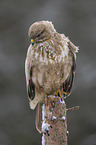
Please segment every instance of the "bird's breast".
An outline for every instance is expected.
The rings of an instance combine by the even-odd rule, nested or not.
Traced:
[[[52,40],[50,45],[48,42],[39,43],[35,48],[34,51],[34,58],[33,60],[38,63],[46,64],[47,65],[51,63],[52,64],[63,62],[64,63],[67,59],[68,61],[69,49],[66,43],[63,48],[61,45],[58,45],[58,51],[56,51],[55,46],[53,41]],[[59,52],[61,53],[58,53]]]
[[[52,45],[49,45],[49,44],[45,42],[46,43],[41,43],[35,47],[34,53],[33,57],[35,58],[33,60],[35,65],[33,73],[33,83],[34,81],[35,85],[39,85],[46,93],[47,95],[48,93],[50,94],[60,88],[62,80],[63,78],[64,82],[70,74],[72,65],[73,64],[72,60],[72,56],[70,54],[68,46],[66,44],[63,49],[61,46],[57,46],[60,47],[61,52],[59,55]]]

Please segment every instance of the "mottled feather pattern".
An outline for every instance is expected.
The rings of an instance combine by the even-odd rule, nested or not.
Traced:
[[[53,63],[57,63],[66,61],[64,59],[66,58],[68,61],[68,55],[69,51],[68,53],[69,50],[67,41],[62,39],[62,41],[60,41],[60,42],[57,46],[56,40],[51,40],[43,42],[44,43],[35,44],[34,56],[33,63],[36,62],[34,63],[38,62],[36,63],[41,62],[46,64]]]
[[[63,49],[62,50],[63,41],[60,46],[60,43],[58,46],[61,53],[61,54],[57,52],[54,48],[56,47],[52,43],[52,42],[50,43],[51,45],[46,41],[47,42],[39,43],[36,47],[36,45],[34,46],[35,48],[33,53],[32,66],[37,66],[35,67],[37,68],[33,67],[33,70],[34,74],[32,78],[32,79],[35,85],[36,85],[42,88],[43,88],[44,93],[46,91],[47,94],[54,93],[62,84],[62,77],[63,79],[63,83],[66,80],[69,75],[71,71],[72,63],[72,56],[69,57],[69,53],[70,54],[67,42],[66,43],[66,47],[65,44]],[[54,46],[54,47],[51,46],[53,45]],[[38,72],[37,74],[35,73]]]
[[[75,73],[76,59],[76,54],[75,54],[78,50],[78,49],[64,34],[60,34],[56,32],[52,23],[48,21],[40,21],[40,22],[33,23],[29,29],[29,37],[32,39],[34,39],[34,46],[30,45],[28,49],[25,65],[25,70],[27,86],[27,91],[29,88],[29,90],[28,94],[32,101],[30,103],[31,108],[34,109],[38,103],[42,101],[43,100],[45,95],[54,95],[57,89],[63,88],[64,91],[68,93],[68,96],[71,92],[72,86]],[[31,75],[30,73],[31,71]]]

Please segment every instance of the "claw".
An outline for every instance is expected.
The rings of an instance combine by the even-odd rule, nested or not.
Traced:
[[[59,90],[56,91],[56,96],[58,96],[59,94],[60,98],[64,98],[62,96],[63,93],[65,97],[67,94],[66,92]]]

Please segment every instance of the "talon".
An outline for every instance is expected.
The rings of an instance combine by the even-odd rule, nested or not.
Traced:
[[[67,94],[66,92],[59,90],[56,91],[56,96],[58,96],[59,94],[60,98],[64,98],[62,96],[63,93],[65,97]]]

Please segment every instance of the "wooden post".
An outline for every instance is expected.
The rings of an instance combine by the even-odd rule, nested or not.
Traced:
[[[42,129],[43,132],[45,131],[46,134],[43,133],[42,139],[42,145],[67,145],[67,122],[66,109],[66,105],[64,100],[61,101],[61,98],[56,96],[47,96],[49,97],[45,97],[45,102],[42,107],[43,107],[42,110],[43,110],[42,113],[43,119],[42,117],[43,122]]]

